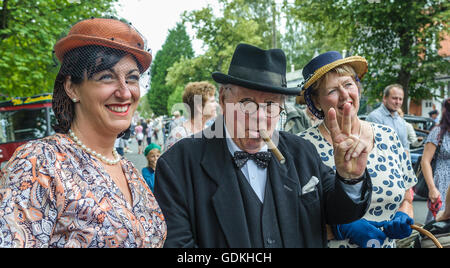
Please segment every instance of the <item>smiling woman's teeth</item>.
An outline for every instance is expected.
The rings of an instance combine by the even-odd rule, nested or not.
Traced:
[[[122,113],[127,111],[128,110],[128,106],[108,106],[112,111]]]

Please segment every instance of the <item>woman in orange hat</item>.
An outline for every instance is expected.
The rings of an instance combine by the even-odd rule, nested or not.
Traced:
[[[57,42],[54,51],[61,64],[60,70],[56,78],[53,95],[53,108],[57,121],[55,126],[56,135],[30,142],[19,148],[5,167],[0,183],[0,232],[4,237],[0,241],[0,247],[162,247],[166,236],[166,225],[160,207],[140,174],[131,162],[120,156],[114,149],[114,142],[130,125],[140,97],[140,76],[148,69],[152,58],[145,46],[145,40],[130,24],[114,19],[93,18],[77,22],[66,36]]]
[[[346,154],[346,159],[352,159],[355,164],[354,152],[363,155],[368,155],[367,162],[367,168],[373,184],[371,204],[363,218],[351,223],[330,226],[334,237],[329,243],[329,247],[396,247],[394,239],[405,238],[411,234],[410,226],[413,222],[413,216],[412,197],[409,189],[416,184],[417,180],[412,168],[411,163],[397,135],[391,128],[381,125],[360,120],[357,115],[362,88],[360,81],[368,70],[367,60],[358,56],[343,58],[338,52],[332,51],[322,54],[311,60],[303,69],[304,82],[303,86],[304,100],[313,114],[320,119],[324,119],[322,123],[303,132],[299,135],[314,144],[323,162],[335,170],[337,165],[334,157],[335,145],[332,141],[333,128],[332,119],[336,118],[339,126],[350,125],[344,132],[349,133],[350,137],[359,140],[358,144]],[[360,144],[365,144],[366,148],[362,153],[358,152]]]

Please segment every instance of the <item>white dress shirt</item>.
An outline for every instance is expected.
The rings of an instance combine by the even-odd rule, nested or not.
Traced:
[[[241,170],[250,185],[258,197],[261,202],[264,202],[264,197],[265,189],[267,178],[267,168],[260,168],[253,160],[249,159],[244,166],[242,166]],[[233,156],[235,151],[242,151],[234,142],[231,137],[225,125],[225,129],[227,146],[232,156]],[[264,145],[260,150],[260,152],[264,152],[268,151],[268,146]]]

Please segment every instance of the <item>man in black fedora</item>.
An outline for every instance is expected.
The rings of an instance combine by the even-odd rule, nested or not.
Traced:
[[[348,125],[342,125],[342,132],[336,122],[331,129],[337,149],[337,175],[321,162],[313,145],[299,137],[288,133],[275,131],[275,126],[283,109],[285,95],[298,95],[300,88],[286,88],[286,60],[283,51],[279,49],[264,50],[247,44],[241,44],[236,47],[227,75],[217,72],[212,74],[213,79],[220,84],[219,100],[223,113],[212,126],[201,133],[179,141],[159,158],[156,169],[155,195],[166,219],[168,231],[165,247],[245,248],[250,247],[262,248],[269,247],[327,247],[326,224],[348,223],[362,217],[367,209],[371,194],[371,183],[364,166],[352,166],[351,160],[345,160],[345,154],[355,148],[359,138],[345,134]],[[274,140],[278,150],[284,157],[284,161],[279,161],[261,136],[263,130]]]

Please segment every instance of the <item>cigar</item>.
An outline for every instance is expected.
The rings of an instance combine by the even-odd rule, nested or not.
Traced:
[[[259,132],[261,137],[268,146],[268,147],[274,154],[280,163],[283,164],[285,163],[285,159],[284,157],[275,145],[271,139],[268,135],[266,131],[261,129]]]

